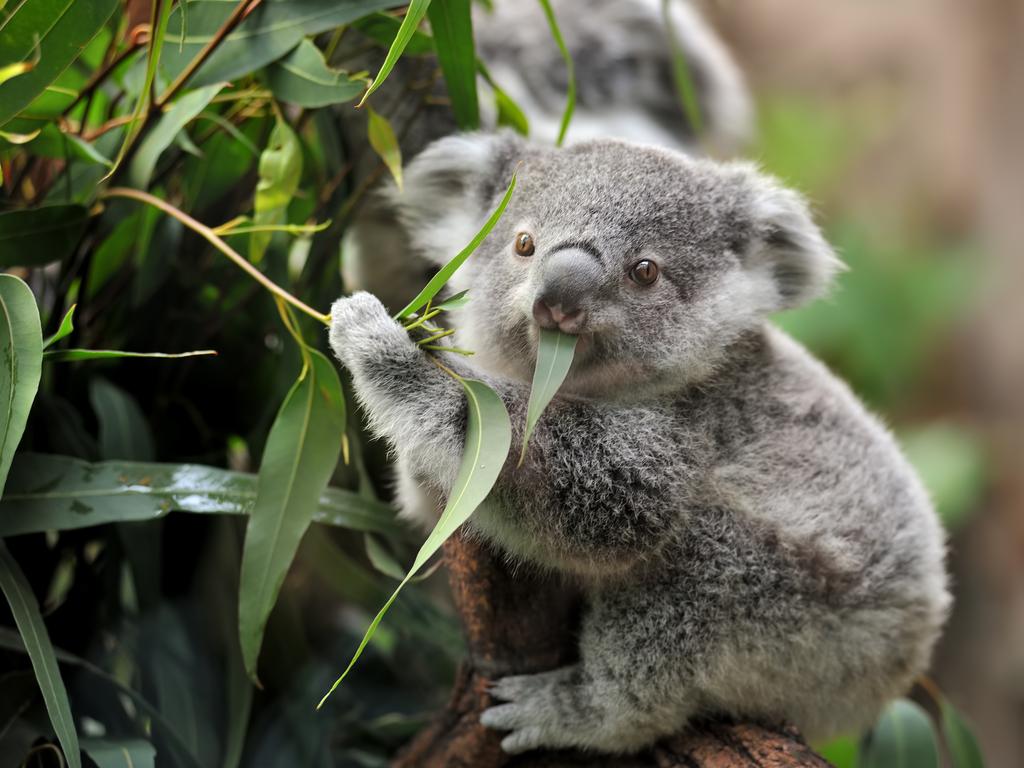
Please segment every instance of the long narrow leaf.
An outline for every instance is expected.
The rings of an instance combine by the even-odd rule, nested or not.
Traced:
[[[149,521],[175,511],[204,514],[251,514],[257,495],[257,475],[200,465],[113,461],[92,463],[70,457],[22,452],[15,459],[8,488],[0,502],[0,537],[54,530],[70,530],[115,522]],[[313,517],[314,522],[332,526],[394,535],[399,529],[391,507],[342,489],[327,488],[319,495]]]
[[[26,578],[4,543],[0,540],[0,586],[8,602],[37,679],[49,717],[69,765],[73,768],[81,768],[81,758],[78,739],[65,686],[59,672],[53,648],[43,621],[36,598]]]
[[[389,121],[384,117],[368,106],[368,140],[372,148],[382,160],[393,178],[398,188],[402,190],[402,161],[400,145],[395,133]]]
[[[508,414],[502,401],[494,391],[481,381],[463,378],[462,382],[467,400],[467,429],[460,469],[440,519],[420,549],[408,573],[372,621],[347,667],[316,706],[319,709],[352,669],[376,631],[381,621],[403,588],[466,520],[491,491],[507,457],[511,441],[511,428]]]
[[[676,30],[671,17],[670,0],[662,0],[662,15],[669,41],[673,64],[673,77],[681,105],[685,115],[693,131],[694,135],[699,136],[703,129],[703,121],[697,94],[697,88]]]
[[[984,768],[985,764],[979,744],[974,734],[969,726],[953,705],[943,696],[940,701],[941,717],[941,729],[951,760],[953,768]]]
[[[552,36],[558,46],[566,66],[568,81],[566,104],[561,120],[556,145],[561,146],[563,142],[573,115],[576,103],[576,84],[574,63],[571,55],[565,43],[549,0],[538,0],[548,21]]]
[[[167,359],[176,359],[199,356],[216,356],[217,352],[213,350],[198,350],[179,353],[135,352],[116,350],[63,349],[65,350],[47,350],[42,357],[49,362],[68,362],[73,361],[130,358]]]
[[[338,461],[345,424],[344,400],[336,368],[319,352],[309,349],[309,367],[286,397],[269,434],[260,471],[256,502],[247,527],[241,570],[239,606],[239,634],[246,670],[252,680],[256,679],[258,657],[266,623],[302,537],[313,518],[317,503]]]
[[[369,96],[381,86],[394,67],[415,32],[423,19],[430,5],[431,0],[411,0],[401,25],[380,69],[360,101],[358,106],[363,106]]]
[[[20,278],[7,274],[0,274],[0,378],[0,494],[2,494],[15,451],[22,437],[31,407],[38,389],[41,374],[42,338],[38,311],[32,292]]]
[[[527,411],[525,431],[519,461],[520,466],[525,459],[528,443],[533,430],[541,415],[567,376],[573,360],[579,336],[566,334],[556,330],[542,329],[540,333],[536,364]]]
[[[500,203],[487,220],[483,226],[466,246],[444,266],[440,269],[415,298],[410,301],[396,316],[396,319],[405,318],[425,306],[444,286],[455,272],[475,250],[491,231],[503,213],[510,200],[516,184],[516,175],[513,174],[511,181]]]
[[[887,706],[869,736],[858,763],[859,768],[938,768],[939,762],[935,734],[927,715],[917,704],[905,699],[898,699]]]
[[[460,130],[476,130],[480,124],[476,77],[476,57],[473,32],[470,0],[443,0],[429,5],[428,17],[433,35],[438,61],[445,79],[453,113]]]
[[[74,329],[73,322],[73,315],[77,305],[72,305],[64,316],[60,325],[57,331],[43,342],[43,350],[72,333]]]

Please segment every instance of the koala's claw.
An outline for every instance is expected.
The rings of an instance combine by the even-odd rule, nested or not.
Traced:
[[[564,709],[556,704],[560,691],[573,671],[571,667],[540,674],[506,677],[494,683],[488,690],[492,697],[504,703],[490,707],[481,714],[480,721],[483,726],[496,730],[511,731],[501,742],[502,749],[509,754],[516,754],[541,747],[557,747],[568,746],[572,741],[567,724],[560,722],[559,713]]]

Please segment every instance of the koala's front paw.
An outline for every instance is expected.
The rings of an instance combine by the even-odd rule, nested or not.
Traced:
[[[490,707],[481,714],[480,721],[485,727],[510,732],[500,743],[507,754],[515,754],[542,747],[555,748],[584,745],[587,740],[586,730],[600,727],[600,723],[586,724],[586,708],[577,694],[580,690],[576,681],[577,667],[565,667],[551,672],[503,678],[492,686],[490,693],[497,700],[507,702]]]
[[[412,344],[404,328],[390,316],[382,303],[372,293],[358,292],[349,297],[341,298],[334,302],[331,309],[330,344],[337,357],[350,369],[369,352],[379,352],[395,345],[404,348]]]

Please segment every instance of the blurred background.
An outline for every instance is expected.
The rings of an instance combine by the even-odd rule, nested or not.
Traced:
[[[1024,4],[1016,0],[899,0],[891,2],[788,0],[706,2],[705,9],[739,61],[757,100],[759,133],[751,155],[811,196],[830,236],[849,266],[831,300],[779,320],[837,370],[892,425],[926,480],[949,530],[955,608],[934,663],[934,677],[972,719],[990,765],[1008,768],[1024,764],[1024,252]]]

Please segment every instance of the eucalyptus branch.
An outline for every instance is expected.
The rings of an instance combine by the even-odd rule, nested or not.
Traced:
[[[153,195],[140,190],[122,187],[113,187],[100,194],[102,198],[120,197],[132,199],[152,206],[177,220],[185,226],[200,235],[270,292],[294,307],[325,325],[330,325],[330,315],[318,312],[274,283],[242,256],[229,246],[214,230],[198,221],[176,207]]]

